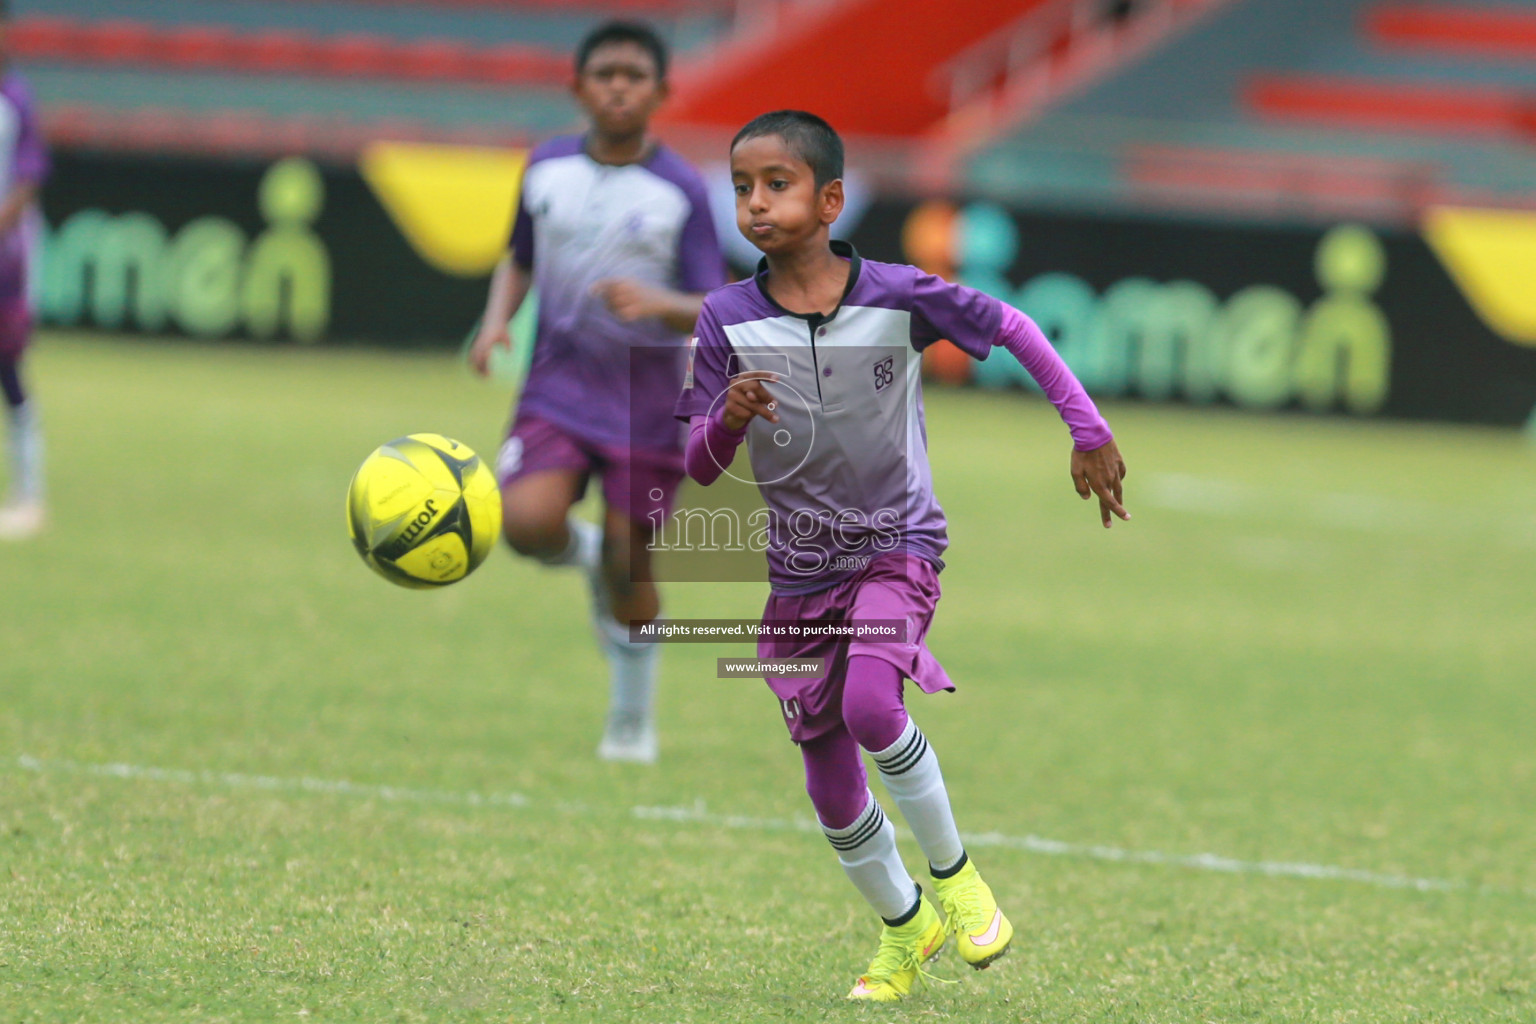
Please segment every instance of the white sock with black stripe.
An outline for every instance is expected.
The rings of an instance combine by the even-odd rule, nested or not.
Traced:
[[[632,728],[648,728],[652,723],[658,661],[661,645],[653,641],[635,641],[630,639],[628,626],[615,620],[601,610],[594,616],[594,625],[599,644],[610,665],[610,695],[609,724]]]
[[[8,409],[9,424],[8,435],[12,470],[11,485],[13,498],[23,503],[37,503],[43,500],[43,440],[34,398],[20,405]]]
[[[895,842],[895,831],[873,794],[869,793],[867,805],[853,823],[841,829],[822,827],[848,877],[880,916],[889,922],[900,922],[916,907],[919,891],[901,861]]]
[[[893,798],[933,869],[941,872],[958,864],[964,856],[964,849],[959,837],[937,756],[914,721],[909,718],[906,727],[896,741],[882,751],[871,752],[885,786]]]

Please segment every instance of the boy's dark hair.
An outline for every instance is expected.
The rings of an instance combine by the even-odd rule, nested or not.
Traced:
[[[813,114],[798,110],[779,110],[759,115],[743,127],[731,142],[731,150],[744,141],[755,138],[776,135],[782,138],[790,151],[812,169],[816,188],[820,189],[828,183],[842,177],[844,172],[844,148],[841,138],[828,122]]]
[[[575,61],[577,75],[581,74],[593,52],[602,46],[615,43],[634,43],[649,52],[655,63],[658,80],[665,80],[668,68],[668,54],[666,46],[655,31],[644,23],[614,20],[604,23],[590,31],[582,40],[577,49]]]

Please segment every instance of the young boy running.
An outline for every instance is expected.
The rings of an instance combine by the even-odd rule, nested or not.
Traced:
[[[963,960],[981,969],[1006,952],[1014,931],[961,844],[936,754],[903,705],[904,678],[929,693],[954,687],[924,643],[938,597],[947,522],[932,493],[921,397],[919,352],[944,337],[980,360],[999,344],[1018,357],[1060,412],[1073,437],[1072,476],[1082,498],[1097,494],[1103,523],[1130,518],[1120,502],[1125,468],[1107,424],[1036,325],[1020,312],[972,289],[952,285],[909,266],[862,261],[852,247],[828,238],[842,205],[843,144],[830,126],[810,113],[779,111],[756,118],[736,135],[730,153],[739,229],[765,254],[754,277],[711,293],[701,311],[677,415],[691,423],[685,468],[702,485],[716,480],[744,440],[769,516],[767,625],[792,621],[803,627],[904,620],[907,632],[899,644],[867,639],[763,639],[759,658],[824,658],[818,678],[768,677],[804,762],[807,789],[823,829],[851,881],[885,922],[877,954],[847,997],[887,1002],[907,996],[927,960],[953,935]],[[887,788],[926,856],[944,923],[902,866],[892,827],[868,786],[859,747],[869,750]]]
[[[579,566],[589,574],[597,639],[610,664],[610,708],[598,755],[605,759],[651,763],[658,756],[653,707],[658,647],[629,639],[628,626],[656,618],[660,606],[649,560],[650,523],[668,512],[683,475],[681,431],[670,410],[682,374],[683,340],[694,325],[704,294],[724,281],[724,263],[702,180],[681,157],[649,136],[648,122],[667,96],[667,52],[654,32],[641,25],[613,21],[592,31],[578,48],[573,92],[591,124],[587,134],[553,139],[535,148],[525,169],[509,253],[495,271],[480,331],[468,356],[474,369],[485,375],[492,347],[510,345],[506,326],[532,287],[537,287],[539,312],[531,364],[499,462],[506,538],[516,552],[552,566]],[[601,475],[606,509],[602,528],[569,514],[593,474]]]
[[[21,375],[22,359],[30,338],[32,314],[29,295],[32,258],[41,223],[36,200],[50,164],[29,89],[19,74],[0,63],[0,390],[5,398],[10,469],[9,495],[0,508],[0,539],[20,539],[37,533],[44,524],[43,445],[35,400],[28,395]],[[6,62],[4,39],[9,14],[0,2],[0,62]]]

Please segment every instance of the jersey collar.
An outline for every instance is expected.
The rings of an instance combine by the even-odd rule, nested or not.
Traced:
[[[597,160],[592,154],[590,146],[591,142],[590,133],[583,133],[580,137],[580,151],[593,165],[602,168],[648,167],[658,150],[660,141],[653,137],[647,138],[644,147],[638,157],[633,161],[621,164],[613,164]]]
[[[831,240],[830,245],[831,251],[836,255],[849,261],[850,270],[844,291],[836,308],[829,314],[813,313],[805,314],[792,312],[781,306],[770,294],[767,287],[768,266],[766,257],[761,258],[754,276],[760,295],[769,306],[780,314],[804,320],[816,325],[831,321],[844,304],[859,280],[862,260],[851,243],[843,240]]]

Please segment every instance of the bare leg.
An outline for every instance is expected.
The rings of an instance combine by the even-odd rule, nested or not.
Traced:
[[[583,475],[577,470],[551,470],[521,477],[503,488],[503,532],[508,543],[518,554],[558,565],[571,549],[575,540],[568,522],[570,509],[579,497]]]
[[[610,705],[607,724],[598,755],[606,759],[652,763],[657,757],[657,742],[654,723],[654,690],[659,649],[655,643],[630,640],[629,627],[652,621],[659,613],[659,599],[651,569],[649,524],[632,522],[625,514],[611,508],[606,511],[600,579],[594,580],[594,610],[599,639],[609,661],[611,672]]]

